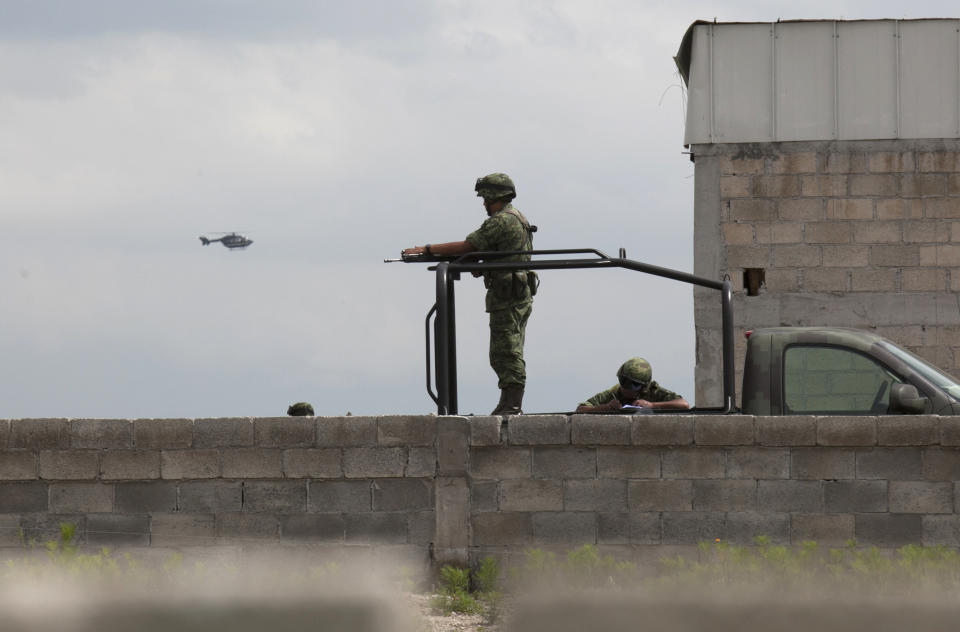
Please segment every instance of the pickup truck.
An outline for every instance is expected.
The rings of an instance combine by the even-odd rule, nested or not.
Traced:
[[[741,409],[744,414],[761,415],[815,415],[960,414],[960,382],[892,342],[865,330],[824,327],[779,327],[759,329],[748,333],[746,356],[744,365]]]

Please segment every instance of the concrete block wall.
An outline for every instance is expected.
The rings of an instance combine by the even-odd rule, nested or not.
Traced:
[[[59,522],[74,522],[81,543],[168,546],[208,545],[219,542],[262,544],[291,538],[326,544],[385,543],[427,550],[434,536],[435,423],[422,417],[389,417],[88,420],[46,419],[0,420],[0,546],[20,546],[23,540],[45,541],[59,536]]]
[[[843,545],[848,539],[889,548],[909,543],[960,545],[960,417],[825,417],[532,415],[515,417],[394,417],[95,420],[39,419],[0,420],[0,547],[20,547],[23,539],[43,541],[58,536],[60,522],[76,523],[80,541],[88,544],[176,547],[292,542],[340,547],[394,547],[433,562],[465,562],[487,554],[511,556],[529,547],[567,550],[591,543],[620,557],[646,563],[673,554],[696,555],[698,541],[719,539],[748,545],[759,534],[783,545],[815,540],[825,545]]]
[[[695,162],[695,272],[716,279],[728,274],[735,287],[737,366],[741,367],[745,349],[742,331],[765,326],[818,325],[867,328],[881,334],[954,374],[960,374],[960,310],[955,293],[960,289],[960,142],[955,140],[824,142],[696,145],[691,148]],[[695,294],[698,351],[696,401],[700,406],[720,404],[719,299],[714,293],[698,290]],[[747,296],[743,287],[744,269],[764,269],[765,283],[759,296]]]

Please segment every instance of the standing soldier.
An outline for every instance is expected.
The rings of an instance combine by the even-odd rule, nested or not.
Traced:
[[[489,314],[490,338],[489,357],[491,366],[496,373],[501,394],[498,405],[491,414],[520,414],[526,379],[523,351],[526,325],[532,310],[532,303],[539,281],[534,271],[493,271],[483,273],[486,296],[486,310]],[[494,173],[478,179],[475,186],[476,195],[482,198],[488,216],[479,229],[471,233],[462,241],[408,248],[403,251],[403,255],[460,255],[475,251],[532,251],[532,233],[537,230],[511,203],[516,196],[516,189],[510,177],[503,173]],[[530,255],[512,255],[496,259],[500,261],[530,261]]]

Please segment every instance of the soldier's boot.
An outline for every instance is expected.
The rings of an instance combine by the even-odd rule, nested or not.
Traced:
[[[524,392],[524,387],[520,386],[511,386],[501,389],[501,396],[497,407],[492,411],[491,415],[518,415],[523,414],[521,409]]]

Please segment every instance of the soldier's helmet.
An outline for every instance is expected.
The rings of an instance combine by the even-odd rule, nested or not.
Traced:
[[[625,362],[620,368],[617,373],[618,379],[622,381],[626,379],[632,382],[642,384],[651,382],[652,376],[652,369],[650,364],[644,359],[640,357],[634,357]]]
[[[477,196],[489,200],[497,200],[505,198],[512,201],[516,196],[516,191],[515,186],[511,178],[506,174],[498,172],[486,175],[476,180],[475,189]]]
[[[314,410],[311,404],[307,402],[298,402],[288,406],[287,414],[291,416],[314,416]]]

